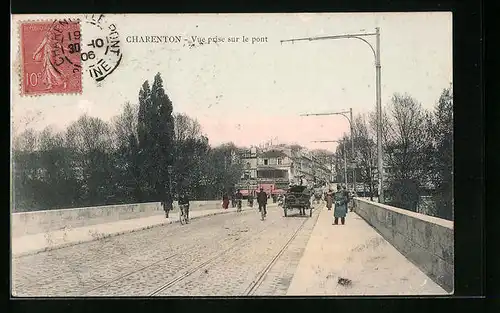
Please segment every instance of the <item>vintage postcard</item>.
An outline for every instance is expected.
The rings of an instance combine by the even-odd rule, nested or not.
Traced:
[[[221,14],[102,14],[12,15],[11,70],[12,183],[11,222],[12,264],[11,289],[13,297],[166,296],[292,296],[449,295],[454,291],[452,15],[446,12],[407,13]]]

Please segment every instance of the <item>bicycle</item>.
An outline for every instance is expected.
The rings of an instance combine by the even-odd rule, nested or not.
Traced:
[[[183,225],[189,223],[189,217],[188,215],[189,205],[185,204],[179,206],[180,208],[179,218],[181,225]]]

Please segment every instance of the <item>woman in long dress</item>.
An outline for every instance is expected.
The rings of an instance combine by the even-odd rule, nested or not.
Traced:
[[[54,50],[64,49],[60,43],[55,38],[53,29],[55,24],[55,21],[46,33],[42,41],[38,47],[33,54],[33,60],[40,62],[41,61],[43,62],[42,69],[42,81],[47,85],[46,89],[51,89],[54,85],[58,86],[62,84],[65,89],[67,84],[65,75],[60,71],[57,68],[54,64],[51,58],[53,49]]]
[[[331,188],[326,194],[325,196],[326,204],[328,210],[331,210],[333,201],[333,194],[331,190]]]
[[[229,198],[227,194],[224,194],[223,197],[223,201],[222,203],[223,209],[227,209],[229,204]]]

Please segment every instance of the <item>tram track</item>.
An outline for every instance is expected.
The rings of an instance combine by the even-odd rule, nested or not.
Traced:
[[[240,247],[254,239],[253,237],[262,233],[268,229],[273,225],[277,223],[276,221],[269,224],[261,230],[255,233],[247,239],[232,245],[228,248],[214,255],[207,260],[200,263],[195,266],[190,268],[186,271],[157,288],[148,294],[149,297],[155,296],[164,291],[172,287],[181,282],[204,267],[213,263],[218,259],[224,256],[235,248]]]
[[[305,219],[300,225],[293,233],[291,237],[285,243],[281,248],[271,260],[264,268],[249,285],[245,291],[243,295],[245,296],[249,296],[253,295],[258,288],[262,285],[266,276],[279,259],[294,240],[305,225],[310,219]],[[315,223],[319,215],[317,213],[315,217]]]
[[[45,274],[42,282],[33,288],[31,292],[43,294],[61,292],[67,295],[93,297],[132,294],[146,296],[160,296],[198,294],[212,294],[216,289],[225,294],[246,296],[258,294],[262,288],[269,290],[275,282],[288,257],[290,246],[294,247],[297,237],[301,238],[304,229],[318,218],[305,218],[301,221],[271,215],[267,221],[253,222],[254,216],[244,214],[242,220],[222,219],[211,222],[209,226],[204,223],[202,229],[193,224],[162,232],[161,237],[177,238],[182,239],[177,243],[173,242],[166,245],[160,244],[156,241],[150,241],[159,234],[152,233],[139,237],[131,237],[122,243],[132,244],[132,239],[134,247],[143,240],[153,243],[155,247],[127,250],[127,255],[113,257],[113,260],[106,261],[101,257],[99,261],[90,260],[74,263],[83,265],[83,271],[76,269],[84,276],[83,281],[76,276],[68,275],[66,279],[59,281],[51,275]],[[102,249],[106,249],[105,255],[109,254],[108,250],[119,242],[109,241]],[[214,227],[219,227],[219,231],[206,233]],[[23,293],[29,292],[30,286],[25,286]],[[223,264],[234,264],[226,270]],[[54,268],[51,272],[64,276]],[[115,270],[113,266],[116,261],[120,263]],[[130,258],[128,267],[124,260]],[[69,250],[63,254],[73,254]],[[58,266],[63,271],[65,266]],[[144,255],[140,253],[151,251]],[[84,250],[92,248],[88,246]]]
[[[156,249],[154,261],[150,263],[144,258],[137,258],[139,254],[125,250],[126,254],[122,255],[120,260],[114,260],[113,263],[120,262],[130,257],[134,257],[134,259],[129,261],[132,265],[125,269],[125,273],[116,273],[112,276],[106,273],[108,270],[101,271],[103,259],[95,259],[89,258],[89,262],[82,260],[76,262],[71,252],[78,246],[67,247],[57,250],[63,253],[63,255],[50,253],[46,256],[47,252],[32,256],[22,256],[17,260],[30,259],[34,259],[38,262],[43,261],[41,265],[45,267],[48,262],[54,262],[61,265],[58,270],[55,268],[47,268],[49,273],[45,272],[46,274],[41,277],[36,277],[36,281],[18,284],[19,292],[25,293],[29,290],[37,289],[41,290],[46,286],[50,288],[62,288],[62,284],[68,284],[68,279],[63,280],[66,277],[74,277],[75,282],[80,280],[81,291],[75,291],[71,293],[75,296],[90,296],[89,293],[95,293],[96,290],[103,289],[130,276],[172,259],[181,257],[186,254],[192,253],[195,249],[200,248],[199,243],[191,245],[185,248],[174,243],[165,247],[161,244],[155,243]],[[194,239],[197,243],[204,236],[203,232],[198,231],[189,226],[197,223],[182,226],[178,226],[172,229],[169,227],[162,231],[161,237],[176,238],[183,238],[191,235],[193,231],[198,233]],[[95,241],[78,245],[80,250],[92,249],[92,251],[97,250],[108,249],[112,246],[125,244],[119,240],[123,236],[117,236],[110,238],[106,238],[101,242]],[[87,275],[88,271],[95,273],[100,272],[103,274],[98,274],[99,278]],[[125,236],[137,236],[141,233],[125,234]],[[218,242],[222,242],[229,239],[225,236]],[[71,268],[65,269],[64,263],[68,264]],[[53,261],[46,260],[49,255]],[[154,229],[149,229],[145,232],[152,232]],[[119,252],[114,258],[118,257],[122,252]],[[245,215],[252,211],[242,212]],[[237,228],[243,226],[238,223]],[[165,258],[162,255],[168,254]],[[155,227],[155,233],[158,231]],[[84,272],[81,271],[83,266]],[[100,246],[103,244],[107,246]]]
[[[43,281],[49,279],[53,281],[65,276],[69,274],[74,274],[75,269],[70,269],[60,272],[55,276],[50,276],[43,279],[39,280],[34,284],[28,286],[43,285]],[[187,234],[190,230],[186,228],[178,229],[167,230],[166,236],[170,236],[174,234],[179,235],[183,235]],[[177,253],[170,255],[166,258],[164,258],[153,263],[145,266],[142,268],[144,269],[165,260],[174,257],[180,253]],[[96,260],[89,263],[85,263],[86,267],[90,267],[98,265],[103,261],[100,260]],[[125,277],[138,271],[137,270],[129,273],[120,277]],[[31,255],[25,255],[27,256],[22,256],[16,259],[32,257]],[[117,240],[121,239],[117,235],[110,240]],[[64,260],[67,256],[55,258],[58,260]],[[97,241],[92,241],[94,242],[84,243],[85,244],[90,244],[95,245]],[[99,288],[97,287],[92,289],[85,292],[84,294]],[[58,250],[69,248],[74,248],[74,246],[69,247],[65,247]],[[101,285],[104,286],[112,281],[109,281]],[[111,238],[105,238],[101,240],[108,240]],[[124,257],[128,257],[125,254]],[[49,252],[53,253],[52,251]]]
[[[165,295],[165,291],[176,286],[194,274],[201,271],[204,268],[208,268],[218,260],[222,259],[230,252],[238,248],[243,249],[245,245],[255,239],[258,235],[263,233],[278,222],[280,221],[278,219],[242,242],[235,244],[221,252],[216,254],[204,261],[191,268],[150,292],[148,296]],[[305,218],[281,247],[279,251],[274,256],[270,262],[257,274],[256,278],[252,281],[243,294],[245,296],[251,295],[257,290],[264,280],[266,276],[297,236],[309,220],[309,218]],[[314,222],[317,220],[318,215],[316,215]]]
[[[183,249],[181,248],[178,252],[171,254],[166,257],[141,267],[141,268],[133,270],[112,279],[103,283],[96,287],[87,290],[83,293],[83,297],[84,296],[92,292],[106,287],[112,284],[123,280],[132,275],[146,271],[152,267],[177,257],[185,255],[200,248],[199,244],[193,244],[188,247]],[[175,233],[176,236],[187,234],[191,231],[187,226],[183,226],[183,230],[182,233]],[[216,242],[221,243],[228,239],[224,237]],[[255,234],[258,234],[266,229],[263,229]],[[201,267],[208,262],[202,262]],[[239,245],[237,244],[230,246],[230,248]],[[235,241],[239,241],[238,237]]]
[[[145,273],[151,268],[155,266],[161,265],[162,262],[167,262],[177,257],[182,257],[190,254],[200,248],[199,244],[193,244],[188,247],[180,250],[156,261],[113,278],[96,286],[86,290],[80,296],[93,296],[88,294],[97,291],[95,290],[103,289],[126,279],[134,274],[141,275],[141,271]],[[245,243],[248,240],[239,241],[238,237],[235,238],[236,243],[232,245],[221,253],[216,254],[215,256],[205,261],[198,264],[195,268],[191,268],[186,271],[184,268],[179,271],[184,273],[180,277],[176,277],[168,282],[170,283],[162,285],[162,289],[157,292],[167,289],[170,285],[171,286],[189,276],[198,269],[208,264],[214,260],[238,246]],[[272,226],[275,222],[269,224],[262,229],[252,234],[249,239],[253,236],[257,235],[266,230],[267,228]],[[180,234],[176,232],[176,236],[188,234],[190,230],[186,227]],[[222,243],[229,239],[226,237],[221,237],[216,243]]]

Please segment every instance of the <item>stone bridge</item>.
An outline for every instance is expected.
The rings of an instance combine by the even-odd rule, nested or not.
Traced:
[[[159,202],[15,213],[11,214],[12,290],[14,296],[125,296],[130,295],[169,296],[314,295],[425,295],[448,294],[453,292],[454,255],[453,222],[355,198],[353,212],[348,212],[346,225],[332,225],[332,211],[327,210],[324,203],[314,204],[312,217],[295,214],[284,218],[282,209],[273,203],[268,204],[266,220],[261,221],[256,207],[244,206],[242,213],[233,208],[222,210],[220,201],[196,201],[191,203],[191,222],[186,225],[179,225],[177,207],[166,218]]]

